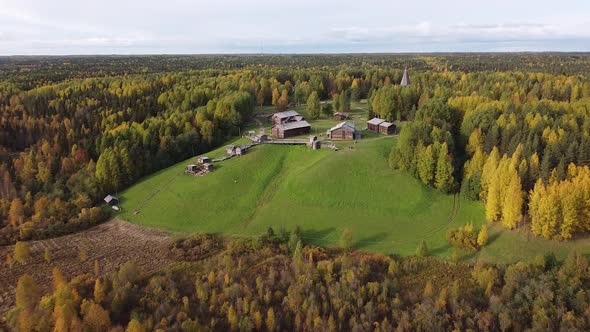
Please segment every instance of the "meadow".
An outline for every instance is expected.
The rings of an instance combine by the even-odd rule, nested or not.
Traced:
[[[344,148],[337,152],[325,149],[313,151],[305,147],[264,145],[255,147],[242,156],[219,163],[215,171],[202,177],[186,176],[183,171],[189,159],[144,179],[121,194],[123,211],[121,217],[134,223],[180,233],[195,232],[220,233],[231,236],[257,236],[271,227],[277,232],[280,228],[291,230],[298,226],[302,227],[304,239],[310,243],[323,246],[338,246],[340,236],[346,227],[352,231],[355,248],[359,250],[405,255],[412,255],[422,240],[426,241],[432,255],[448,257],[454,252],[445,241],[446,230],[471,223],[478,227],[484,222],[482,203],[467,200],[458,195],[446,195],[424,186],[407,174],[389,169],[387,158],[395,139],[389,137],[362,141],[357,144],[341,144]],[[562,243],[534,238],[524,231],[518,232],[491,227],[490,242],[477,256],[490,261],[503,261],[530,260],[550,249],[563,258],[572,248],[587,251],[590,247],[585,240]],[[223,155],[223,148],[208,154],[212,156]],[[464,253],[464,259],[473,259],[476,255]],[[354,145],[354,150],[346,149],[347,145]]]
[[[450,257],[454,250],[447,243],[445,237],[447,230],[471,223],[478,229],[484,222],[483,204],[455,195],[447,195],[425,186],[408,174],[388,167],[388,156],[397,138],[382,136],[365,130],[361,141],[336,143],[342,149],[336,152],[328,149],[313,151],[303,146],[257,146],[249,150],[245,155],[216,164],[216,170],[200,178],[184,174],[184,167],[196,159],[187,160],[147,177],[121,194],[122,218],[131,222],[179,233],[196,232],[221,233],[230,236],[258,236],[271,227],[278,232],[281,228],[291,231],[297,226],[302,227],[304,239],[310,243],[323,246],[338,246],[341,234],[346,227],[352,231],[355,249],[390,254],[409,255],[414,254],[421,241],[425,240],[432,255]],[[496,225],[490,225],[490,243],[478,253],[462,253],[462,258],[504,262],[533,259],[551,250],[561,259],[573,249],[590,253],[590,241],[582,239],[565,242],[552,241],[533,237],[526,228],[516,231],[510,231]],[[352,104],[352,120],[361,129],[367,118],[366,101]],[[319,136],[339,121],[323,117],[312,122],[312,133]],[[206,154],[212,158],[224,156],[226,150],[222,147]],[[227,144],[247,144],[249,140],[240,137]],[[304,105],[293,108],[302,115],[307,116]],[[255,130],[258,125],[252,123],[244,130]],[[258,112],[272,112],[272,108],[259,108]],[[265,131],[270,132],[270,126],[265,123]]]

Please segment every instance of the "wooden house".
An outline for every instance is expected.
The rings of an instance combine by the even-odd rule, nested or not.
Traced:
[[[384,120],[376,117],[368,121],[367,122],[367,129],[375,132],[380,132],[379,125],[384,122],[386,121]]]
[[[340,112],[336,112],[335,114],[334,112],[334,117],[336,120],[343,121],[349,119],[350,119],[350,115],[348,113]]]
[[[268,137],[265,133],[261,133],[257,135],[255,135],[253,141],[256,143],[262,143],[268,141]]]
[[[190,174],[194,174],[198,173],[201,169],[198,165],[192,164],[186,166],[185,173]]]
[[[209,157],[205,156],[202,156],[198,158],[198,163],[200,164],[211,163],[211,159]]]
[[[379,132],[386,135],[390,135],[394,134],[395,130],[395,125],[392,123],[386,121],[379,123]]]
[[[243,146],[229,145],[226,147],[226,153],[231,156],[240,156],[243,154],[244,150]]]
[[[343,122],[327,130],[327,135],[329,139],[336,140],[351,140],[360,139],[361,135],[360,131],[356,130],[356,128],[354,124],[346,122]]]
[[[271,123],[275,125],[283,124],[289,122],[293,122],[300,121],[304,120],[304,117],[300,116],[298,112],[294,111],[283,111],[285,112],[280,112],[276,113],[271,116]]]
[[[288,122],[281,124],[276,124],[271,128],[271,133],[274,137],[281,138],[286,138],[306,134],[310,133],[311,129],[311,125],[305,120],[297,121]]]
[[[104,199],[105,203],[111,206],[117,206],[119,203],[119,199],[116,197],[112,195],[107,195]]]

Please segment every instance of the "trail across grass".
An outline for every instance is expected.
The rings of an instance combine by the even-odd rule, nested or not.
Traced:
[[[338,152],[327,150],[313,151],[305,147],[257,146],[243,156],[221,163],[216,171],[202,178],[182,174],[186,161],[145,179],[122,194],[123,218],[136,223],[178,232],[217,232],[236,235],[258,235],[271,226],[277,230],[282,226],[289,230],[297,225],[302,226],[306,240],[319,245],[338,245],[338,239],[344,228],[351,228],[358,249],[411,255],[422,239],[426,239],[434,254],[449,255],[444,238],[446,230],[469,221],[476,223],[482,219],[482,211],[478,204],[458,199],[461,205],[455,218],[451,220],[455,198],[451,195],[444,195],[425,187],[406,174],[392,171],[387,165],[387,156],[395,140],[388,138],[358,143],[352,151],[345,148]],[[140,212],[134,215],[136,208]]]
[[[217,164],[217,170],[202,177],[187,176],[182,172],[189,159],[149,177],[122,193],[123,218],[134,223],[160,228],[175,232],[211,232],[237,236],[253,236],[262,234],[269,226],[277,231],[282,227],[290,231],[298,225],[302,227],[305,240],[311,243],[324,246],[337,246],[344,228],[351,229],[356,249],[402,255],[413,255],[421,241],[425,239],[432,255],[450,257],[453,251],[444,239],[447,230],[471,222],[478,228],[485,221],[481,203],[467,200],[459,196],[446,195],[425,186],[408,174],[390,169],[386,160],[396,138],[384,138],[336,144],[343,148],[337,152],[326,149],[315,151],[303,146],[279,146],[263,145],[252,148],[245,155]],[[490,231],[490,243],[479,254],[464,254],[464,259],[479,258],[492,261],[509,262],[520,260],[530,260],[551,250],[562,259],[571,250],[590,252],[589,240],[579,240],[564,243],[539,239],[524,231],[509,231],[495,225]],[[223,148],[207,154],[211,156],[224,155]],[[346,146],[355,146],[353,151]]]

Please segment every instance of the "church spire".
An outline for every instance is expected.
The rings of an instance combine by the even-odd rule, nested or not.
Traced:
[[[400,85],[403,86],[409,86],[410,84],[410,82],[408,74],[407,67],[404,70],[403,76]]]

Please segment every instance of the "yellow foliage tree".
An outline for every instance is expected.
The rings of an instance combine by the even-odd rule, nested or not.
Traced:
[[[502,224],[507,227],[512,229],[516,227],[522,218],[523,195],[521,182],[516,169],[511,167],[509,178],[509,183],[503,196],[502,217]]]

